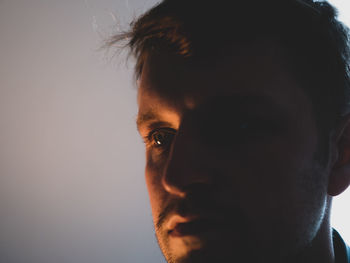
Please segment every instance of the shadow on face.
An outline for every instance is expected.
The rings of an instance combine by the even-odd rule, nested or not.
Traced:
[[[299,253],[314,240],[320,229],[326,225],[327,173],[315,159],[317,144],[317,132],[311,102],[288,69],[281,53],[267,45],[255,45],[248,47],[240,47],[206,63],[186,60],[170,54],[155,54],[149,57],[144,66],[139,82],[138,101],[139,105],[138,128],[146,146],[146,178],[158,242],[168,262],[211,262],[215,259],[241,258],[241,262],[252,262],[257,254],[261,260],[268,258],[270,263]]]

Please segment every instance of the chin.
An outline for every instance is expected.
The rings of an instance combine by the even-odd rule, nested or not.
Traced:
[[[244,257],[239,255],[237,255],[236,251],[233,250],[235,249],[231,249],[231,251],[224,251],[221,249],[217,249],[210,248],[212,249],[201,249],[189,251],[187,254],[179,256],[172,255],[167,261],[169,263],[212,263],[231,262],[233,257],[235,261],[242,263],[255,262],[250,260],[249,261],[245,261]]]
[[[173,262],[176,263],[201,263],[218,262],[219,258],[217,254],[218,254],[217,252],[215,257],[213,253],[208,253],[208,251],[199,249],[201,250],[194,250],[188,253],[188,254],[178,258],[178,259]]]
[[[162,246],[162,250],[168,263],[197,263],[230,262],[230,259],[233,258],[241,263],[246,262],[256,262],[251,257],[248,261],[248,255],[252,256],[250,251],[249,246],[245,248],[240,244],[233,242],[224,238],[215,242],[211,242],[206,240],[195,237],[188,237],[186,238],[180,238],[177,240],[168,241],[166,247]]]

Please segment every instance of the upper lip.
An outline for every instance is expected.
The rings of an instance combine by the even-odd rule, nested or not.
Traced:
[[[185,223],[186,223],[200,219],[201,219],[201,217],[196,215],[186,216],[184,217],[177,214],[175,214],[170,217],[166,225],[166,229],[167,227],[168,231],[170,231],[174,230],[178,224]]]

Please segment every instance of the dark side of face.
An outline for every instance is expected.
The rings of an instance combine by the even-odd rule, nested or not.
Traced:
[[[207,63],[189,63],[185,60],[172,55],[161,54],[148,57],[139,80],[138,101],[139,106],[138,129],[146,144],[146,164],[145,173],[157,238],[162,252],[169,263],[216,262],[250,262],[257,259],[261,262],[283,262],[286,258],[295,256],[316,240],[321,229],[327,225],[327,170],[315,160],[318,137],[311,101],[285,65],[282,55],[270,48],[256,45],[255,47],[239,48],[229,54],[213,59]]]

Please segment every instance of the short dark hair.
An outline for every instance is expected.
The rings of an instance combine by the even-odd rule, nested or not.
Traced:
[[[337,19],[337,10],[326,1],[300,0],[234,0],[230,1],[182,0],[164,0],[144,14],[137,20],[131,23],[131,31],[122,34],[118,34],[111,39],[109,44],[113,45],[124,38],[128,39],[127,45],[132,53],[136,58],[136,66],[135,70],[136,78],[140,76],[146,57],[155,52],[168,51],[183,57],[202,58],[207,56],[214,51],[232,47],[236,44],[253,43],[265,38],[270,38],[276,41],[285,51],[291,68],[310,97],[314,107],[316,121],[321,131],[329,133],[343,116],[350,112],[350,64],[349,29]]]

